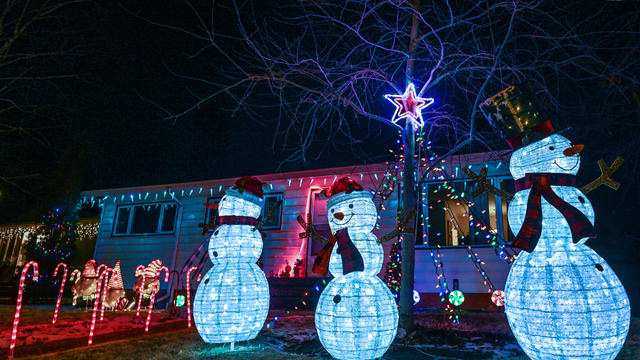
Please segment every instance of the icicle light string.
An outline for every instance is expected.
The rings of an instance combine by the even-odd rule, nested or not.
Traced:
[[[53,318],[52,321],[52,325],[55,325],[58,315],[62,297],[63,295],[68,269],[67,265],[66,264],[61,262],[56,267],[53,274],[53,277],[56,277],[59,269],[60,268],[62,267],[64,272],[61,279],[61,283],[59,293],[57,300]]]
[[[16,305],[16,309],[14,317],[13,327],[12,330],[10,347],[9,358],[13,358],[14,354],[14,350],[16,346],[18,327],[20,318],[20,314],[22,305],[25,283],[27,274],[30,268],[33,268],[33,273],[32,280],[38,282],[38,266],[37,262],[33,261],[29,261],[23,268],[21,274]]]

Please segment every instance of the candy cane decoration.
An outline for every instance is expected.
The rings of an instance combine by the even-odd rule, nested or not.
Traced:
[[[37,282],[38,280],[38,266],[37,262],[33,261],[29,261],[23,268],[20,279],[18,294],[17,299],[16,311],[14,317],[13,327],[12,331],[9,357],[13,359],[14,351],[16,346],[17,334],[20,316],[20,312],[22,305],[22,301],[25,283],[26,276],[29,269],[33,266],[33,280]]]
[[[103,287],[102,292],[101,308],[100,321],[102,322],[104,319],[104,312],[106,305],[106,297],[108,290],[108,279],[109,275],[106,275],[102,287]],[[104,272],[110,272],[112,275],[114,269],[107,267]]]
[[[146,321],[145,328],[145,333],[148,333],[151,316],[153,309],[155,298],[156,291],[159,291],[159,287],[157,290],[156,287],[156,282],[154,281],[152,293],[151,295],[149,308]],[[165,277],[164,281],[167,282],[169,281],[170,274],[169,270],[166,266],[162,266],[160,270],[159,270],[157,274],[157,278],[160,278],[160,275],[163,270],[165,270]]]
[[[137,277],[144,273],[145,267],[144,265],[140,265],[136,268],[135,273],[135,277]]]
[[[69,280],[70,282],[74,284],[72,287],[75,286],[75,282],[81,277],[81,272],[79,269],[75,269],[71,274]],[[73,292],[73,296],[72,305],[74,306],[76,305],[77,297],[77,291],[75,291]]]
[[[191,273],[193,270],[197,270],[197,266],[194,266],[190,267],[187,273],[186,280],[187,303],[188,321],[188,326],[190,329],[191,325],[191,302],[190,291],[190,279]]]
[[[144,265],[140,265],[136,268],[135,273],[135,277],[143,276],[142,282],[142,286],[139,290],[139,296],[137,306],[136,317],[139,317],[141,308],[141,304],[143,296],[144,278],[144,273],[145,269],[146,269]]]
[[[92,321],[89,334],[88,345],[92,345],[93,341],[93,337],[95,326],[97,315],[97,311],[100,304],[100,294],[103,282],[107,274],[112,270],[105,266],[105,270],[101,273],[98,279],[96,291],[96,295],[94,300],[94,304],[92,316]]]
[[[98,277],[101,273],[101,270],[104,270],[108,268],[109,267],[105,264],[100,264],[102,265],[99,265],[96,271],[96,272],[98,275]]]
[[[67,265],[65,263],[61,262],[56,267],[53,274],[53,278],[57,276],[58,270],[61,266],[64,270],[64,271],[61,282],[59,294],[56,304],[56,306],[52,322],[52,325],[55,325],[58,315],[62,297],[63,295],[64,287],[66,280],[68,269]]]

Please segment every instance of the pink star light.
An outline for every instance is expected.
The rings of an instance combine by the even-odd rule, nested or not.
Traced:
[[[395,105],[396,109],[391,120],[394,124],[400,119],[405,118],[413,124],[414,129],[424,126],[424,122],[422,116],[422,110],[434,103],[434,98],[422,98],[417,96],[415,90],[413,83],[410,83],[406,89],[404,94],[400,95],[385,95],[385,98]]]

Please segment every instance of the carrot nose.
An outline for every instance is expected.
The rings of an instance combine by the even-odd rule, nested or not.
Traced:
[[[339,220],[343,220],[344,218],[344,214],[342,212],[338,212],[333,214],[334,218],[335,218]]]
[[[566,156],[572,156],[582,151],[584,147],[584,145],[580,144],[573,146],[565,149],[562,153]]]

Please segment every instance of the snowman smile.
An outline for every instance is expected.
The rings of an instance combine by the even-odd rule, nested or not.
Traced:
[[[354,214],[355,213],[351,213],[346,221],[339,222],[335,221],[337,220],[336,218],[332,218],[331,221],[333,223],[336,225],[340,226],[345,225],[350,222]]]
[[[578,165],[579,161],[576,161],[572,167],[570,168],[564,168],[558,164],[555,160],[553,160],[553,164],[557,166],[559,168],[565,171],[569,171],[572,170]]]

